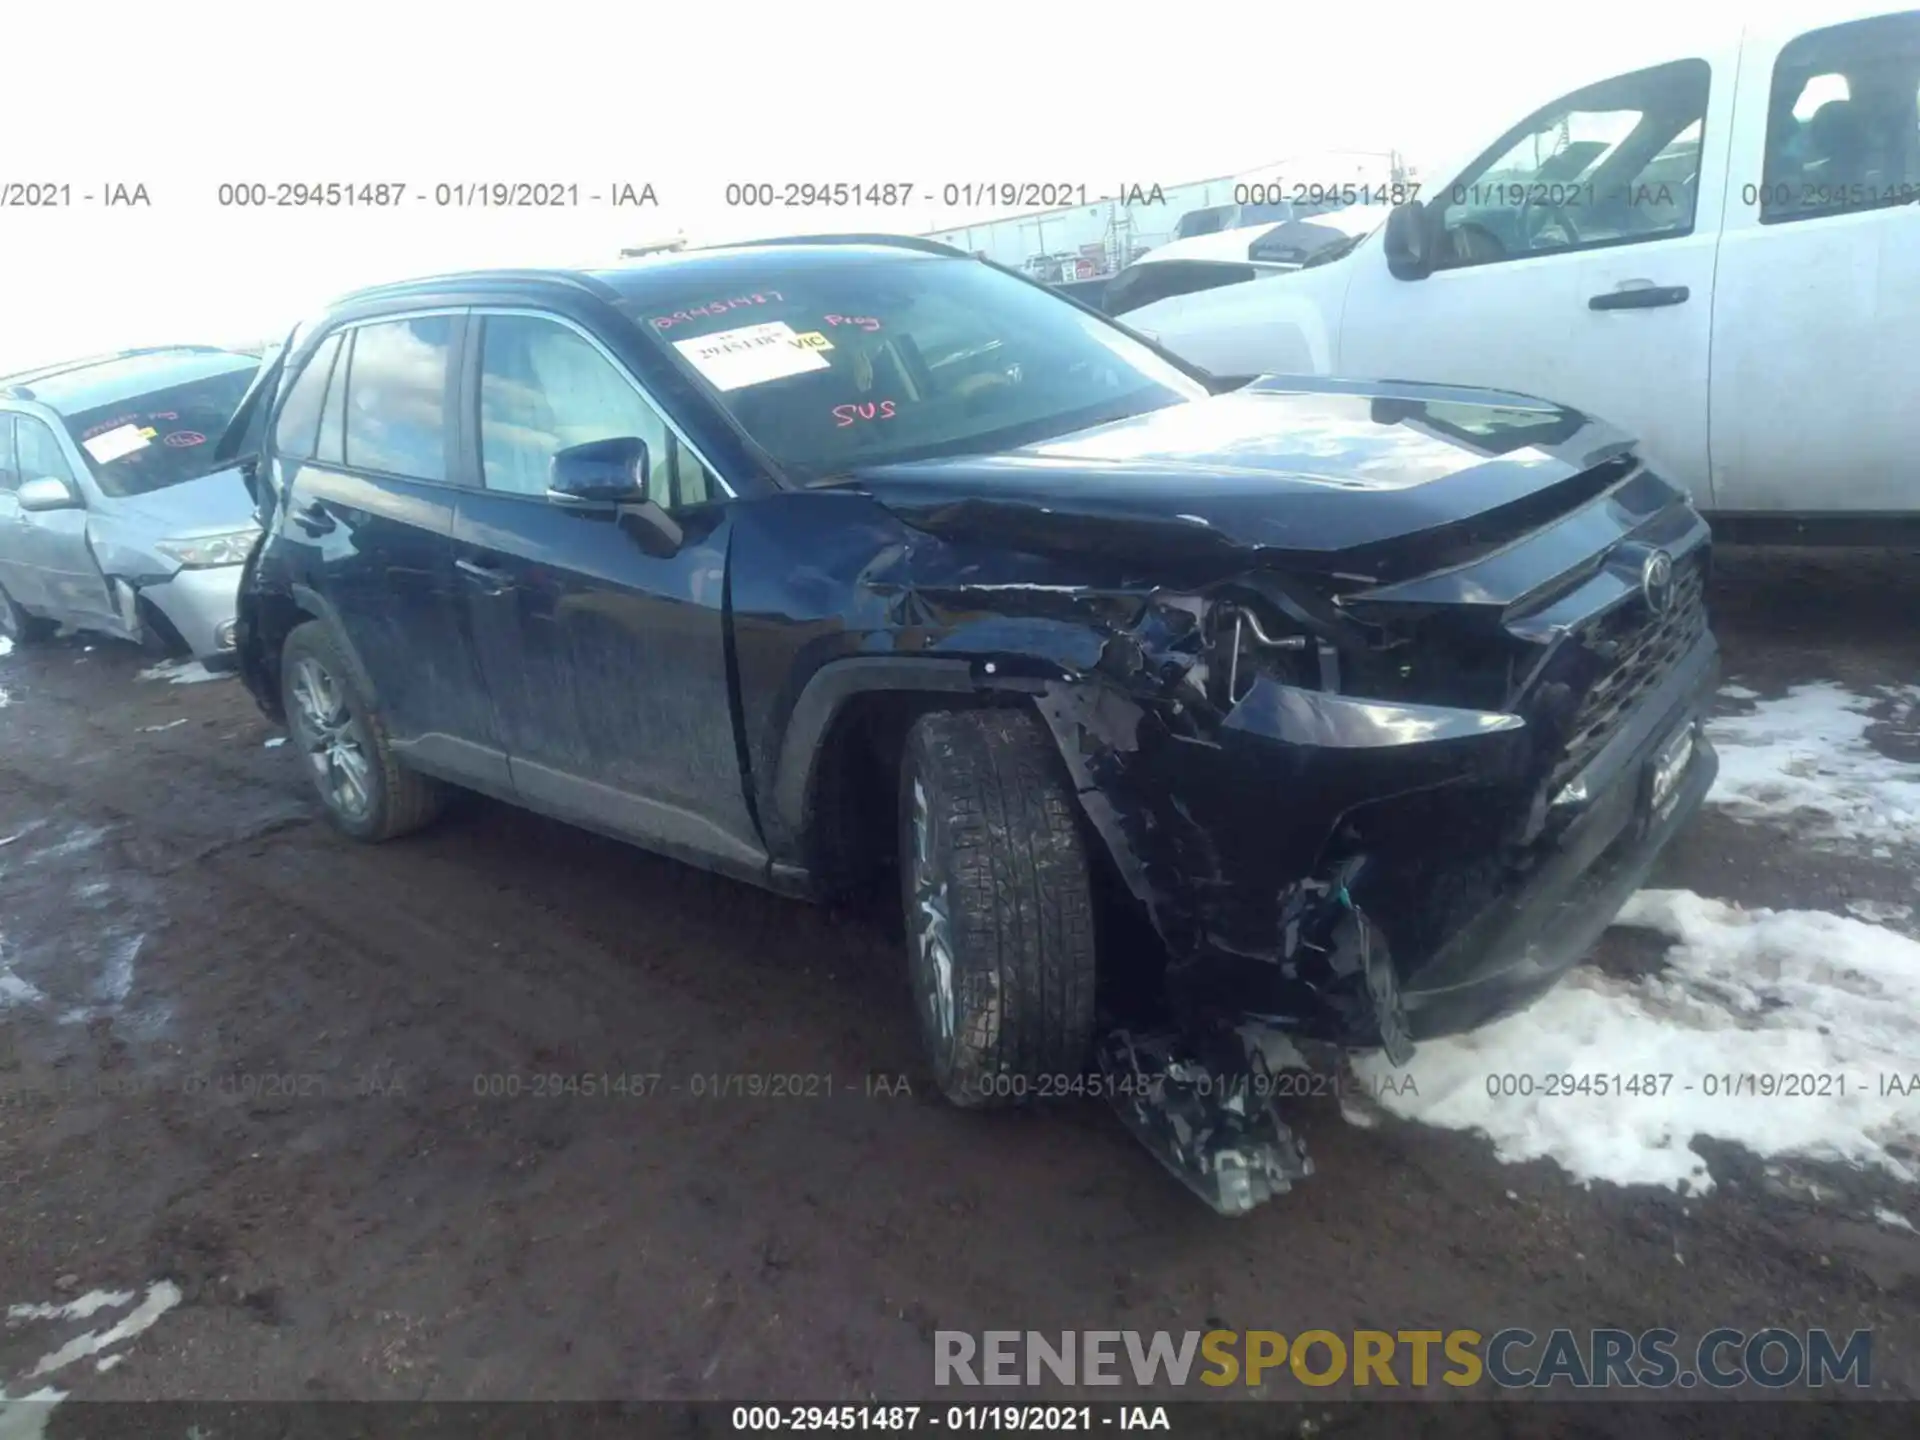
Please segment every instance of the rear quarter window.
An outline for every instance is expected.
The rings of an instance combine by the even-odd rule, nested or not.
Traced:
[[[322,403],[340,345],[340,337],[335,335],[324,342],[308,360],[289,389],[275,424],[273,443],[276,454],[295,459],[307,459],[313,456]]]

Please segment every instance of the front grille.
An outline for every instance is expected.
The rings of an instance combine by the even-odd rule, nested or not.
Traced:
[[[1705,581],[1706,567],[1704,551],[1698,551],[1675,563],[1673,605],[1663,614],[1653,615],[1637,600],[1578,629],[1575,640],[1605,666],[1588,691],[1569,727],[1564,753],[1552,773],[1548,793],[1553,795],[1597,756],[1634,710],[1665,679],[1706,629]]]

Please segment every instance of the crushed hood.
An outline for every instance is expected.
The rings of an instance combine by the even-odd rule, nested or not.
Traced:
[[[858,469],[836,483],[862,488],[911,526],[938,534],[1044,553],[1089,555],[1124,562],[1270,558],[1384,582],[1474,558],[1584,503],[1633,468],[1629,437],[1579,412],[1514,394],[1403,383],[1267,378],[1239,390],[994,454],[906,462]]]

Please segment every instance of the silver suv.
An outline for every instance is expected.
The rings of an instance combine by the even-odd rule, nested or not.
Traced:
[[[211,347],[183,346],[130,351],[0,378],[0,634],[20,642],[44,638],[61,625],[119,636],[172,652],[213,660],[231,653],[236,589],[241,566],[257,532],[250,495],[238,470],[212,464],[215,445],[259,365],[259,357]]]

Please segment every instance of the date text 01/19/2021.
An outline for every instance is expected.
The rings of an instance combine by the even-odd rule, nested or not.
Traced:
[[[903,1405],[741,1405],[732,1407],[732,1429],[737,1432],[774,1431],[837,1431],[1086,1432],[1098,1429],[1171,1431],[1172,1426],[1164,1405],[963,1405],[943,1406]]]
[[[1803,1072],[1711,1072],[1679,1084],[1673,1072],[1557,1072],[1538,1075],[1514,1072],[1489,1072],[1485,1078],[1486,1093],[1492,1097],[1549,1099],[1581,1097],[1660,1098],[1677,1093],[1697,1093],[1709,1098],[1818,1099],[1873,1095],[1882,1097],[1920,1094],[1920,1076],[1889,1072],[1873,1076],[1811,1071]]]

